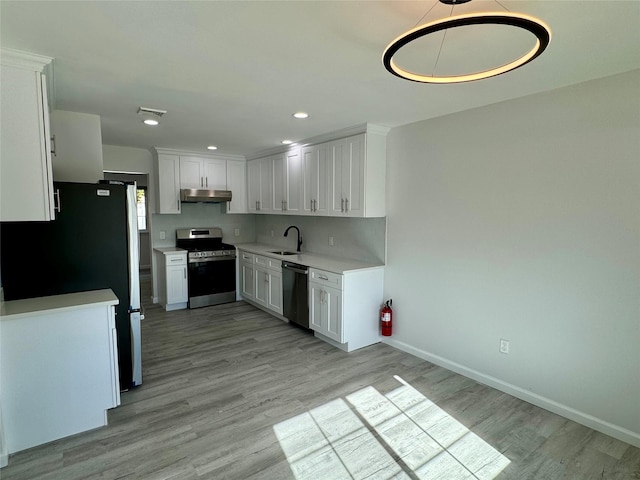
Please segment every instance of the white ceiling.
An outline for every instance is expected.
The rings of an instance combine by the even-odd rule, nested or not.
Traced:
[[[554,35],[545,54],[516,71],[477,82],[452,85],[426,85],[406,81],[387,73],[380,60],[387,43],[414,25],[432,8],[425,21],[449,15],[451,9],[434,1],[126,1],[36,2],[0,1],[0,39],[3,47],[54,57],[55,109],[101,115],[103,143],[144,148],[155,146],[205,152],[207,144],[219,145],[219,153],[249,155],[277,146],[282,139],[301,140],[367,122],[392,127],[640,68],[640,0],[570,1],[475,0],[455,9],[504,11],[503,6],[509,10],[537,16],[550,26]],[[493,36],[487,26],[447,36],[440,65],[445,65],[446,52],[467,52],[466,62],[486,62],[472,34],[484,40],[485,52],[499,52],[522,40],[510,30]],[[139,106],[169,110],[157,128],[145,127],[136,112]],[[291,115],[300,109],[311,113],[308,120],[295,120]],[[434,61],[425,53],[428,66]]]

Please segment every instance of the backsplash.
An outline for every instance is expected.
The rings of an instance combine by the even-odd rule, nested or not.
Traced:
[[[153,247],[161,247],[174,246],[176,241],[175,236],[176,229],[183,228],[218,227],[222,229],[224,242],[230,244],[254,242],[256,237],[254,215],[230,214],[225,213],[225,204],[197,203],[183,203],[181,207],[182,214],[152,214],[152,239]],[[160,231],[165,231],[165,239],[160,239]],[[235,236],[235,229],[240,230],[240,236]]]
[[[296,250],[296,230],[291,230],[288,237],[283,236],[284,232],[289,225],[296,225],[300,230],[303,238],[302,251],[324,255],[364,261],[376,261],[385,262],[386,218],[347,218],[296,216],[272,215],[255,215],[255,222],[256,242],[272,245],[291,250]],[[329,236],[333,236],[334,246],[329,246]]]
[[[218,227],[222,229],[224,242],[231,244],[258,242],[282,248],[296,250],[296,235],[293,229],[288,237],[282,236],[289,225],[296,225],[300,230],[303,238],[302,251],[324,255],[364,261],[385,262],[386,254],[385,240],[386,236],[386,218],[349,218],[240,214],[226,214],[224,204],[182,203],[182,214],[153,214],[151,223],[153,247],[175,246],[175,229],[197,227]],[[333,237],[334,246],[329,246],[329,236]],[[160,239],[160,231],[165,231],[165,239]],[[235,229],[240,230],[240,236],[235,236]]]

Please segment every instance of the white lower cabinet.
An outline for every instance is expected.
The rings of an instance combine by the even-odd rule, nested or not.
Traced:
[[[364,270],[350,271],[341,274],[310,268],[309,273],[309,303],[310,325],[316,336],[348,352],[379,342],[379,311],[383,296],[383,268],[373,268]]]
[[[155,249],[158,254],[156,262],[159,268],[158,282],[159,284],[159,301],[165,310],[169,311],[187,308],[188,300],[188,274],[187,251],[177,251],[169,249],[165,251],[161,248]]]
[[[282,316],[283,311],[282,280],[281,261],[268,257],[245,252],[240,250],[240,268],[242,296],[245,300],[266,310]]]
[[[316,333],[321,334],[339,343],[343,343],[342,310],[342,291],[313,282],[309,282],[309,290],[310,302],[309,306],[310,322],[310,326]]]
[[[241,296],[246,300],[253,300],[255,297],[255,278],[254,280],[255,271],[253,263],[253,254],[244,252],[240,252],[241,258],[240,266],[241,288]]]

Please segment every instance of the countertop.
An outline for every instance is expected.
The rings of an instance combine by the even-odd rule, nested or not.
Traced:
[[[88,306],[96,306],[101,304],[108,305],[116,305],[120,302],[111,289],[98,290],[34,298],[18,300],[7,301],[0,303],[0,316],[2,320],[12,320],[32,315],[37,312],[45,313],[54,310],[58,311],[63,310],[77,309]]]
[[[154,250],[164,254],[179,253],[183,253],[181,252],[187,253],[187,250],[173,246],[174,247],[158,247],[154,248]]]
[[[379,268],[383,268],[384,264],[380,262],[365,262],[304,252],[300,252],[294,255],[279,255],[271,252],[284,250],[282,247],[272,246],[264,244],[252,243],[234,245],[240,250],[282,260],[286,260],[322,270],[340,274],[356,271]]]

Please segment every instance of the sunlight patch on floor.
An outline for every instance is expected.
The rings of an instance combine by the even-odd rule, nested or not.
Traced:
[[[507,458],[441,409],[401,378],[396,376],[401,385],[384,396],[370,385],[348,396],[344,399],[337,399],[297,416],[274,425],[274,431],[286,456],[296,480],[328,478],[333,480],[350,479],[383,480],[419,478],[424,479],[473,479],[492,480],[511,462]]]

